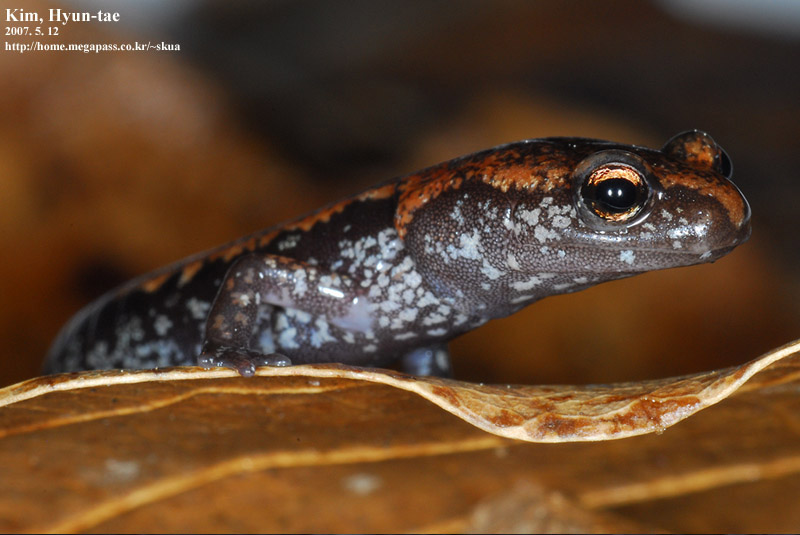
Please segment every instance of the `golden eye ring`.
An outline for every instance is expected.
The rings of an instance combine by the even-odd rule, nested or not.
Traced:
[[[587,177],[581,187],[580,195],[585,205],[597,216],[609,222],[624,222],[636,216],[645,205],[648,194],[648,187],[645,179],[641,172],[627,165],[615,163],[608,163],[593,170]]]
[[[659,195],[660,187],[652,175],[649,167],[642,157],[631,152],[619,149],[606,149],[591,154],[577,164],[572,174],[573,202],[582,220],[588,225],[600,231],[615,231],[641,221],[650,213],[653,205],[653,199]]]

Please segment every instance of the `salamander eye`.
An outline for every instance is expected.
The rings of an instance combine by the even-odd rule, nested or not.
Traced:
[[[644,176],[640,171],[628,165],[617,163],[606,163],[589,172],[580,186],[580,195],[583,202],[593,214],[609,222],[623,222],[635,217],[645,205],[648,197],[648,187]]]
[[[588,225],[601,232],[616,231],[642,220],[647,217],[660,190],[660,185],[654,178],[648,164],[641,156],[629,151],[614,148],[596,152],[587,156],[577,164],[572,174],[573,202],[582,220]]]

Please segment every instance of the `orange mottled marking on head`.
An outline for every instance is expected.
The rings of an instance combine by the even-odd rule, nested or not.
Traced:
[[[570,169],[562,164],[550,161],[544,161],[531,166],[519,164],[507,166],[502,168],[490,168],[482,177],[483,182],[505,193],[512,189],[519,190],[533,191],[539,189],[546,192],[564,185],[570,173]]]
[[[749,216],[749,208],[745,199],[734,184],[712,171],[705,171],[695,168],[684,171],[667,169],[658,165],[661,184],[664,188],[681,187],[698,192],[701,195],[715,198],[727,211],[731,224],[737,227],[741,226]]]
[[[521,155],[517,150],[508,150],[487,154],[482,158],[464,162],[457,168],[441,165],[406,178],[398,187],[401,192],[395,217],[395,226],[400,237],[404,237],[416,211],[449,190],[459,189],[465,182],[482,182],[505,193],[510,190],[527,191],[541,190],[547,192],[559,187],[563,187],[569,179],[571,168],[560,155],[550,153]]]
[[[712,169],[719,149],[717,147],[710,144],[708,139],[703,137],[698,136],[684,142],[685,159],[686,163],[693,167]]]

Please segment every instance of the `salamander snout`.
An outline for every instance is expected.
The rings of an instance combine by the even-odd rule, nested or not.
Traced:
[[[683,227],[696,228],[693,238],[687,241],[689,248],[703,255],[703,259],[720,257],[749,238],[751,231],[751,210],[748,202],[740,190],[731,180],[733,173],[733,165],[727,154],[707,133],[697,130],[693,130],[676,135],[665,144],[661,151],[668,159],[658,167],[659,180],[663,188],[663,202],[666,207],[678,212],[679,206],[688,209],[686,214],[681,214],[676,218],[677,228]],[[672,165],[669,160],[676,161],[678,166]]]
[[[661,220],[658,224],[663,230],[662,240],[677,254],[686,253],[697,256],[700,261],[711,261],[723,256],[748,239],[751,232],[749,209],[746,200],[742,197],[742,215],[734,218],[728,212],[716,199],[697,197],[691,193],[683,192],[687,198],[695,197],[691,202],[684,204],[687,208],[677,213],[665,209],[662,213],[655,215],[654,220]]]
[[[723,224],[719,225],[718,234],[712,237],[713,241],[712,245],[714,257],[718,258],[725,255],[734,248],[748,240],[752,232],[751,221],[751,210],[748,202],[735,185],[730,182],[730,186],[736,190],[740,197],[741,203],[741,208],[734,211],[734,214],[728,213],[727,225]]]

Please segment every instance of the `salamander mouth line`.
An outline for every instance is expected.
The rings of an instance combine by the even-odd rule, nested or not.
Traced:
[[[652,253],[667,254],[676,256],[697,257],[705,255],[709,255],[713,256],[721,252],[729,251],[735,247],[734,245],[708,249],[701,252],[695,252],[667,247],[662,248],[648,247],[642,247],[638,245],[632,245],[622,246],[615,244],[609,244],[602,249],[618,252],[632,250],[638,255],[644,253]],[[554,251],[560,248],[556,245],[537,245],[525,244],[521,246],[525,250],[534,250],[538,252],[545,246]],[[597,245],[587,244],[577,244],[573,243],[569,245],[569,249],[597,249]]]

